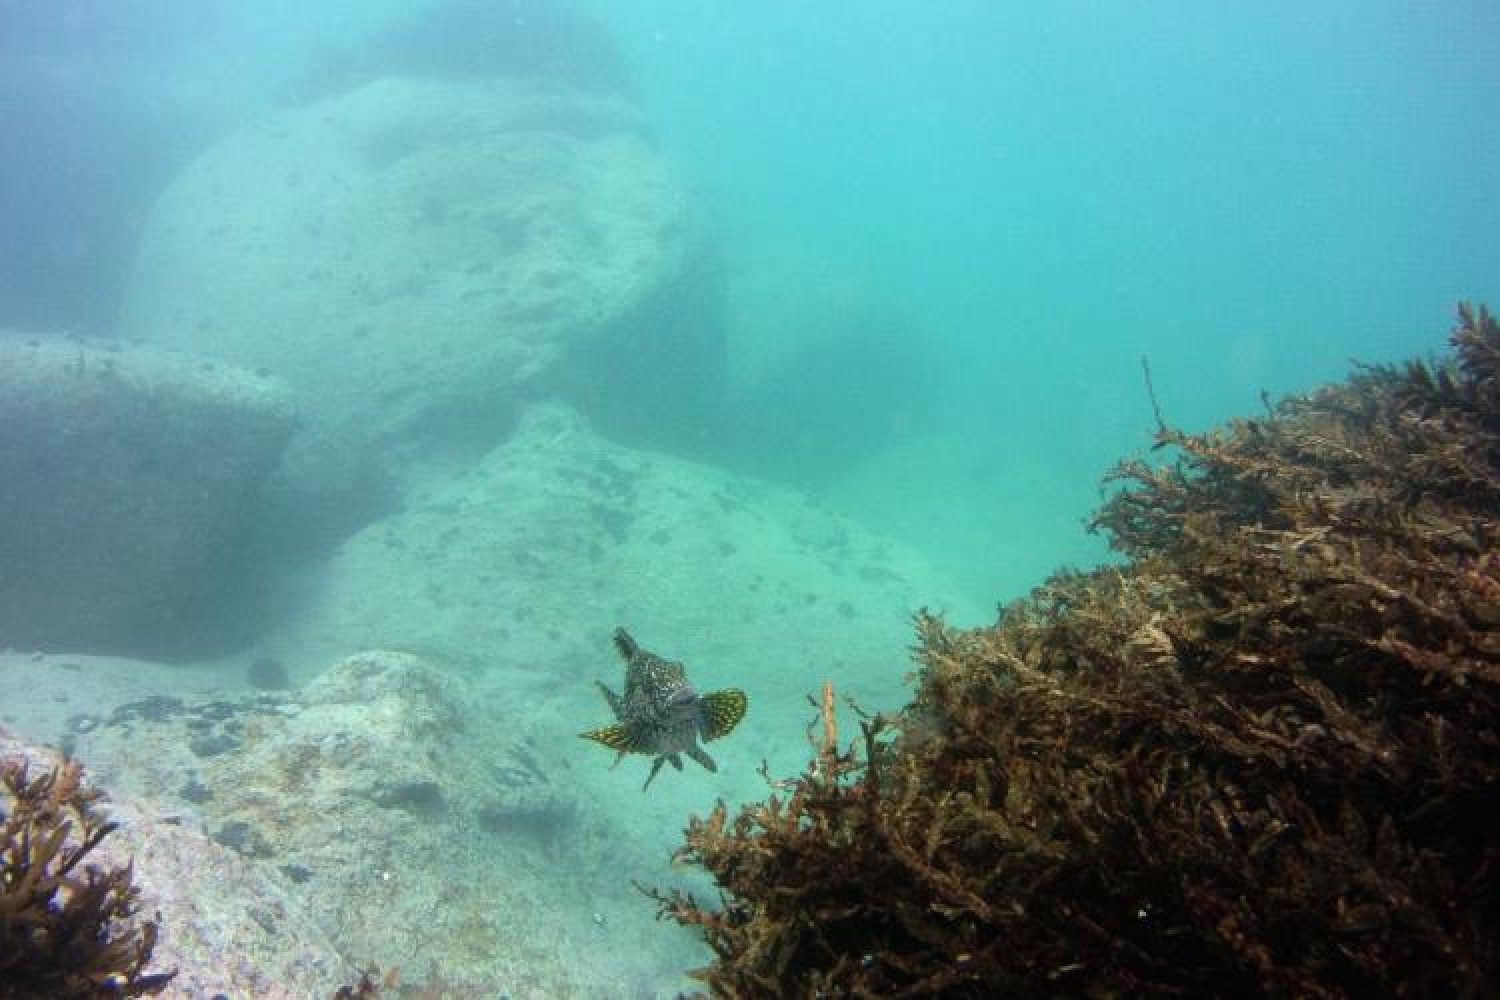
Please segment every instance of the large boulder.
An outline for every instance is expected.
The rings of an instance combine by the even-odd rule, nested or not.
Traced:
[[[219,607],[244,557],[238,548],[254,515],[258,488],[276,464],[293,427],[294,413],[284,387],[276,379],[195,356],[152,348],[0,332],[0,587],[0,633],[9,647],[160,651],[161,644],[186,639]]]
[[[315,454],[346,458],[351,453],[389,464],[432,443],[476,436],[488,445],[504,434],[520,385],[545,376],[570,351],[587,367],[602,352],[640,353],[647,345],[610,343],[657,326],[629,321],[677,283],[695,280],[695,241],[678,181],[648,140],[640,113],[624,100],[506,79],[391,77],[302,108],[280,112],[225,139],[188,166],[159,200],[150,216],[122,313],[123,332],[285,373],[308,417]],[[312,477],[327,465],[318,457],[298,470]]]

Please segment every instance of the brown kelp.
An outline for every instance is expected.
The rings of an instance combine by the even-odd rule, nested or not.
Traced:
[[[156,923],[132,924],[139,894],[130,865],[104,870],[88,861],[90,855],[117,826],[104,818],[98,806],[99,793],[83,783],[81,766],[69,760],[49,773],[33,777],[23,762],[0,759],[0,1000],[68,1000],[155,995],[168,985],[175,973],[146,973],[158,937]]]
[[[1120,565],[1056,575],[983,628],[959,632],[926,612],[917,616],[918,693],[898,717],[862,720],[863,739],[841,748],[827,696],[818,753],[806,772],[731,818],[723,807],[690,823],[681,855],[709,870],[722,890],[718,907],[681,893],[655,894],[664,915],[701,929],[716,959],[695,974],[719,997],[967,997],[1060,995],[1479,996],[1500,992],[1500,548],[1500,329],[1483,308],[1461,307],[1449,357],[1359,370],[1349,379],[1205,434],[1183,434],[1158,421],[1156,460],[1128,460],[1114,470],[1096,523],[1124,558]]]

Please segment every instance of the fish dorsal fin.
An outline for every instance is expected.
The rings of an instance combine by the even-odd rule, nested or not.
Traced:
[[[596,741],[623,754],[637,750],[628,728],[619,722],[608,726],[593,729],[580,733],[580,737]]]
[[[633,660],[640,648],[624,627],[617,627],[613,636],[613,641],[620,656],[627,662]]]
[[[726,735],[733,730],[745,715],[748,704],[747,696],[739,689],[724,689],[704,694],[701,699],[703,709],[702,726],[702,736],[705,741],[711,741]]]

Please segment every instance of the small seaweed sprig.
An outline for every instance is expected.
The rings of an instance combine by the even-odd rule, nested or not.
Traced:
[[[157,939],[158,926],[154,921],[131,926],[127,922],[137,913],[139,890],[133,883],[133,865],[104,870],[85,861],[119,825],[105,818],[98,806],[99,792],[84,784],[81,765],[70,759],[47,774],[32,776],[26,762],[0,761],[0,905],[0,1000],[67,1000],[102,997],[135,997],[160,994],[176,973],[146,973]]]

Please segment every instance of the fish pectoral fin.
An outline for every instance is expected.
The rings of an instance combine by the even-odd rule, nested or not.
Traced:
[[[687,748],[686,753],[694,760],[707,770],[711,772],[716,772],[717,768],[716,764],[712,757],[700,747],[695,746]]]
[[[593,740],[615,750],[622,755],[633,750],[633,742],[628,729],[622,724],[616,723],[608,726],[588,730],[579,734],[581,738]]]
[[[700,728],[704,741],[711,741],[726,735],[736,727],[747,711],[748,699],[744,692],[737,689],[726,689],[706,693],[701,699],[703,713]]]

